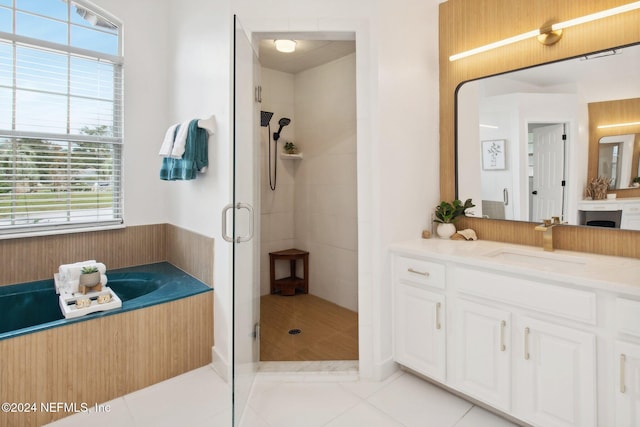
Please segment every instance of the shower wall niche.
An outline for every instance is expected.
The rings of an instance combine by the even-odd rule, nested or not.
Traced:
[[[277,130],[277,120],[283,117],[292,118],[291,124],[284,129],[278,144],[279,153],[286,141],[293,141],[303,154],[303,159],[278,159],[278,177],[275,191],[270,190],[267,157],[269,130],[261,127],[261,294],[269,294],[269,252],[295,247],[310,252],[309,293],[357,312],[357,226],[355,53],[328,63],[294,74],[263,68],[261,76],[263,90],[261,110],[274,112],[270,132]],[[275,274],[285,276],[286,272],[277,270]]]

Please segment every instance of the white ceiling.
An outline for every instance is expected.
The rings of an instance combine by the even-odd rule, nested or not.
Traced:
[[[603,56],[587,60],[583,57],[557,62],[502,75],[500,78],[513,80],[541,87],[548,87],[571,83],[571,84],[590,85],[602,81],[604,75],[611,81],[632,81],[637,77],[640,64],[640,46],[639,45],[617,49],[617,55],[609,55],[612,51],[604,52]],[[596,54],[591,56],[600,56]]]
[[[351,40],[308,40],[295,38],[297,43],[295,52],[289,53],[278,52],[275,48],[274,39],[264,39],[259,41],[259,58],[260,62],[263,67],[293,74],[330,62],[355,52],[355,41]]]

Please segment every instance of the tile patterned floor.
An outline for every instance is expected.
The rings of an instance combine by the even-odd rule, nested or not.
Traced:
[[[338,362],[333,370],[318,372],[310,361],[305,370],[294,372],[283,372],[275,365],[265,365],[266,369],[258,374],[242,421],[241,427],[352,427],[357,425],[376,427],[506,427],[515,425],[406,372],[400,370],[383,382],[357,380],[357,369],[345,369]],[[84,413],[71,416],[48,425],[48,427],[98,427],[107,426],[128,427],[167,426],[194,427],[231,426],[231,407],[229,386],[217,376],[211,367],[207,366],[108,402],[112,410],[108,413]]]
[[[265,295],[261,297],[261,321],[260,356],[262,361],[295,361],[358,360],[358,313],[351,311],[311,294],[299,294],[291,297],[276,295]],[[302,333],[294,335],[288,333],[293,329],[299,329]]]

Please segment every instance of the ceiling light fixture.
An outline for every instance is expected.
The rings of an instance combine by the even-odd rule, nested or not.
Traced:
[[[566,21],[552,24],[548,23],[537,29],[492,43],[450,56],[448,60],[453,61],[514,43],[533,37],[537,37],[540,42],[546,45],[551,45],[559,41],[562,36],[562,31],[567,28],[634,10],[640,9],[640,1],[636,1],[622,6],[616,7],[599,12]]]
[[[603,129],[617,127],[622,127],[629,126],[640,125],[640,121],[638,121],[634,122],[620,123],[616,124],[602,125],[597,126],[598,129]]]
[[[288,53],[294,52],[296,48],[296,41],[292,40],[287,40],[281,39],[279,40],[274,40],[274,43],[276,48],[279,52]]]

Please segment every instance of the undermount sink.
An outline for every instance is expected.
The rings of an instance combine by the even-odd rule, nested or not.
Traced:
[[[541,252],[530,250],[511,248],[502,248],[485,253],[484,256],[492,258],[496,260],[514,264],[524,265],[540,269],[563,269],[580,268],[586,266],[587,262],[586,258],[576,256],[561,254],[554,252]]]

